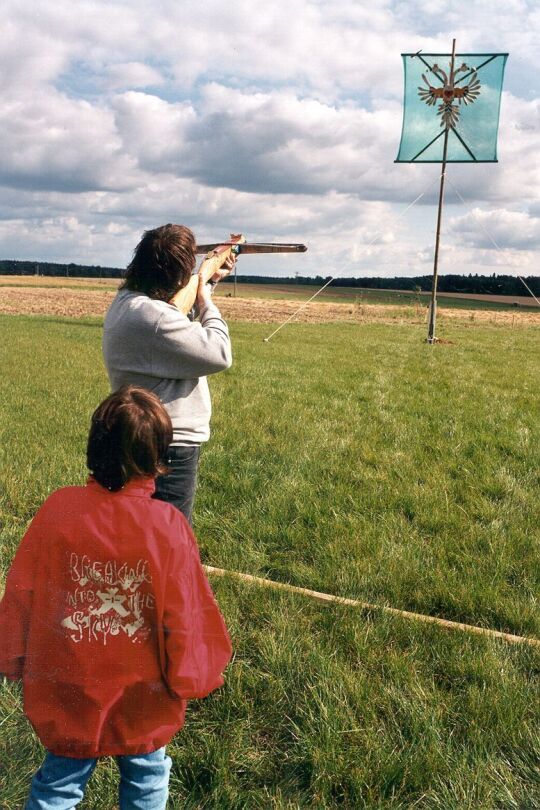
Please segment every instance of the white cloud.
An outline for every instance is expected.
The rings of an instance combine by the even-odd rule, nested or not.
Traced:
[[[112,90],[131,88],[142,88],[161,85],[164,83],[164,78],[159,71],[150,66],[140,62],[127,62],[110,65],[107,69],[107,87]]]
[[[397,105],[389,104],[386,109],[368,111],[350,104],[330,105],[314,99],[301,99],[291,92],[278,90],[267,93],[248,93],[213,83],[202,88],[202,95],[196,109],[192,104],[169,103],[149,94],[129,92],[115,99],[116,123],[126,151],[134,157],[142,168],[194,179],[206,185],[259,193],[324,194],[333,190],[372,199],[409,199],[411,188],[403,185],[404,169],[393,165],[401,113]],[[426,172],[415,166],[416,178],[411,181],[420,187]]]
[[[489,250],[508,249],[520,251],[529,251],[540,247],[540,219],[523,212],[496,209],[489,211],[476,208],[462,216],[452,219],[449,228],[450,232],[459,238],[464,244]]]
[[[196,114],[190,103],[169,103],[158,97],[140,92],[129,91],[112,99],[112,106],[115,116],[115,123],[118,134],[122,141],[124,154],[131,154],[140,166],[149,170],[168,174],[176,172],[183,166],[183,175],[188,175],[188,165],[183,151],[187,139],[186,132],[188,126],[195,120]]]
[[[32,189],[61,190],[77,192],[93,189],[128,189],[134,185],[134,163],[125,152],[120,151],[121,143],[115,128],[113,115],[110,110],[83,100],[69,99],[52,90],[47,94],[13,101],[4,101],[0,108],[0,125],[3,135],[3,147],[0,153],[0,184]]]
[[[306,240],[311,248],[302,261],[309,272],[355,274],[429,271],[439,166],[394,165],[401,126],[402,69],[400,51],[446,51],[455,33],[459,50],[510,50],[501,115],[499,164],[448,167],[447,202],[457,204],[453,184],[476,213],[448,217],[448,254],[461,270],[498,262],[501,258],[474,229],[482,223],[492,225],[511,263],[534,265],[540,185],[540,109],[535,77],[540,11],[533,1],[511,0],[504,4],[473,0],[463,7],[431,0],[375,0],[370,5],[347,0],[324,4],[315,0],[278,0],[273,4],[243,0],[227,7],[219,0],[204,2],[164,0],[157,9],[145,0],[83,0],[75,5],[67,0],[6,0],[0,44],[0,124],[4,136],[0,162],[0,253],[33,251],[65,260],[89,261],[92,253],[101,264],[125,264],[142,229],[168,221],[185,221],[205,240],[233,230],[244,229],[251,238]],[[420,205],[396,222],[396,213],[428,186]],[[380,225],[381,239],[365,248]]]

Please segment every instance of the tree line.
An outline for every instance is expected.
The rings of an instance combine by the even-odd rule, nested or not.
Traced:
[[[79,278],[121,278],[124,273],[123,269],[90,265],[81,265],[72,263],[66,264],[41,261],[15,260],[0,260],[0,275],[11,275],[61,276]]]
[[[63,264],[59,263],[16,260],[0,260],[0,275],[22,275],[61,276],[79,278],[121,278],[125,271],[119,268],[96,265]],[[500,295],[528,295],[521,281],[514,276],[493,274],[488,276],[473,274],[439,275],[438,288],[440,292]],[[333,287],[349,287],[426,292],[431,290],[432,275],[415,276],[337,278],[332,281]],[[284,284],[322,286],[330,277],[315,276],[311,277],[296,275],[292,277],[279,277],[237,274],[237,279],[240,283],[263,284]],[[536,297],[540,295],[540,276],[528,276],[524,279]],[[233,278],[229,277],[224,282],[232,282]]]

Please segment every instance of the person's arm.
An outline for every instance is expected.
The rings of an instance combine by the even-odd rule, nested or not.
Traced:
[[[209,287],[199,280],[197,303],[200,313],[199,322],[193,322],[170,306],[163,310],[158,319],[147,333],[146,344],[151,360],[150,375],[164,379],[194,379],[212,374],[229,368],[232,362],[231,345],[227,326],[218,309],[211,299]]]
[[[23,674],[33,598],[34,573],[40,540],[40,510],[30,525],[17,550],[7,577],[4,595],[0,605],[0,672],[10,680],[19,680]]]
[[[165,679],[169,688],[181,699],[202,698],[223,684],[223,673],[231,657],[232,651],[229,635],[201,564],[196,541],[186,521],[179,515],[176,527],[182,545],[177,543],[172,550],[165,592],[164,626],[165,642]]]

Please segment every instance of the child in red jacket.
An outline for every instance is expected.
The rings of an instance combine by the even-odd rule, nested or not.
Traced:
[[[92,417],[87,457],[91,475],[85,487],[64,487],[51,495],[36,514],[14,558],[0,607],[0,671],[11,679],[23,679],[25,713],[49,753],[33,780],[26,810],[63,810],[77,805],[99,756],[115,755],[120,771],[120,808],[164,809],[167,800],[170,763],[164,747],[183,724],[187,699],[204,697],[223,683],[222,673],[232,655],[229,636],[200,563],[196,541],[184,516],[171,505],[152,498],[155,476],[166,471],[163,462],[172,434],[171,420],[157,397],[143,389],[126,385],[103,401]]]

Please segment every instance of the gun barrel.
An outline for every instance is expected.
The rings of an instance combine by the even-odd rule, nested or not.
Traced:
[[[303,244],[293,243],[238,243],[228,241],[197,246],[197,254],[206,254],[221,247],[228,246],[234,247],[234,253],[239,254],[278,253],[283,253],[306,252],[308,247]]]

